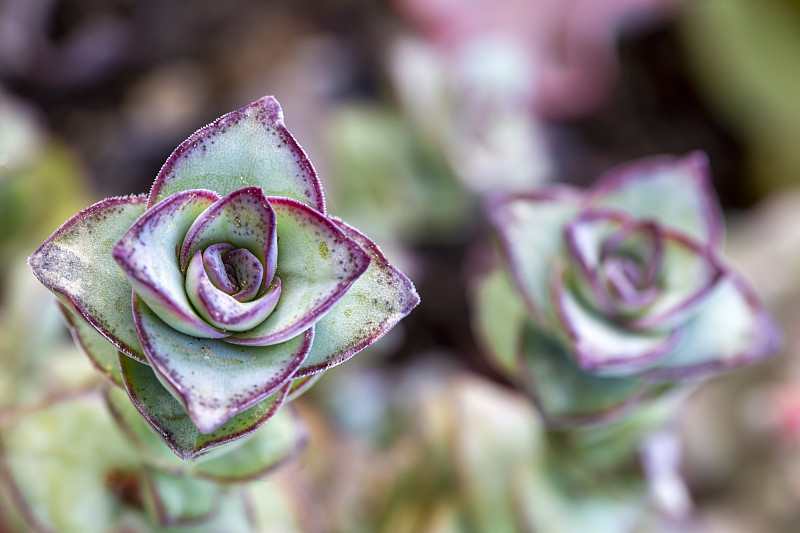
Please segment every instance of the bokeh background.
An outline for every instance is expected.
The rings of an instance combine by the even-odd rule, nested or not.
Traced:
[[[683,452],[678,467],[693,502],[691,520],[676,529],[718,532],[795,531],[800,517],[800,305],[800,2],[795,0],[195,0],[0,0],[0,408],[32,404],[53,393],[92,382],[91,367],[73,346],[50,297],[25,266],[25,258],[70,215],[104,197],[146,192],[170,151],[195,130],[219,116],[270,93],[282,103],[287,125],[314,162],[325,189],[329,211],[369,233],[415,282],[423,303],[382,341],[346,365],[330,371],[300,404],[313,436],[308,452],[272,482],[289,502],[272,518],[275,531],[528,531],[517,518],[539,488],[521,485],[502,498],[487,496],[536,445],[530,435],[540,423],[528,402],[485,362],[469,326],[471,281],[490,261],[492,243],[481,201],[488,194],[555,181],[586,185],[612,166],[642,156],[703,150],[709,155],[716,189],[729,221],[727,253],[746,273],[786,331],[787,347],[769,362],[717,378],[697,389],[675,423]],[[0,531],[12,527],[14,506],[0,498]],[[600,503],[590,516],[616,515],[610,504]],[[572,510],[551,502],[553,520]]]

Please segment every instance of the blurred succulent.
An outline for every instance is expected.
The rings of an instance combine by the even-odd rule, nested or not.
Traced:
[[[413,284],[389,263],[374,243],[344,222],[327,216],[320,183],[308,158],[283,124],[282,110],[275,99],[267,96],[202,128],[178,147],[163,166],[149,195],[105,199],[67,220],[28,260],[38,279],[61,299],[76,341],[111,381],[125,388],[133,404],[180,458],[189,459],[253,431],[277,414],[279,407],[312,383],[322,371],[344,361],[385,334],[419,302]]]
[[[244,467],[252,456],[253,440],[227,455],[198,464],[184,463],[159,444],[158,449],[166,451],[169,467],[154,463],[151,456],[115,424],[104,403],[122,400],[131,410],[141,430],[157,441],[120,390],[108,387],[105,397],[96,389],[83,390],[77,389],[50,398],[35,407],[0,412],[0,484],[7,488],[12,498],[5,506],[0,493],[0,526],[4,532],[57,531],[61,533],[100,533],[112,531],[147,533],[188,530],[198,533],[252,533],[281,530],[288,533],[303,530],[291,494],[279,479],[274,483],[246,483],[235,486],[226,485],[233,465]],[[285,426],[286,411],[274,419]],[[261,448],[269,445],[257,433]]]
[[[614,418],[640,402],[660,395],[678,381],[711,374],[759,360],[777,350],[782,335],[747,283],[722,257],[723,223],[720,210],[710,188],[708,163],[704,155],[697,152],[683,158],[660,156],[637,161],[612,170],[588,191],[555,186],[527,193],[501,196],[490,203],[490,219],[500,239],[505,268],[496,268],[483,278],[476,289],[476,326],[490,356],[504,372],[528,390],[551,425],[569,425]]]

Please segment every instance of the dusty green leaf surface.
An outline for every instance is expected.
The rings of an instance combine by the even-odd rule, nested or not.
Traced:
[[[183,459],[187,459],[208,453],[211,449],[226,444],[233,446],[237,445],[237,439],[255,430],[275,414],[282,403],[288,390],[288,385],[271,396],[230,419],[223,425],[212,433],[204,434],[193,424],[185,409],[161,384],[150,367],[142,364],[124,355],[120,355],[120,367],[125,384],[132,401],[139,411],[159,433],[174,452]]]
[[[370,260],[369,256],[339,228],[327,218],[299,203],[282,198],[270,198],[270,203],[277,217],[278,255],[276,276],[281,280],[281,295],[276,308],[266,320],[249,331],[233,334],[228,341],[245,344],[270,344],[283,341],[310,327],[322,317],[368,267]]]
[[[275,98],[265,97],[243,108],[228,114],[199,130],[177,148],[164,165],[151,191],[149,206],[177,192],[193,189],[211,188],[220,195],[226,195],[242,187],[258,186],[268,195],[292,198],[324,212],[322,192],[312,165],[284,125],[282,112]]]
[[[150,464],[171,472],[196,476],[219,482],[239,482],[264,476],[294,457],[301,451],[307,440],[307,434],[304,426],[292,409],[285,407],[255,432],[217,451],[196,460],[183,461],[168,449],[155,431],[141,416],[123,392],[109,388],[105,393],[115,419]]]
[[[196,338],[174,330],[162,321],[137,297],[135,301],[136,318],[145,352],[159,380],[174,393],[176,400],[183,404],[194,424],[206,433],[214,431],[232,417],[265,398],[287,383],[305,358],[313,338],[313,328],[282,343],[268,346],[240,346],[220,340]]]
[[[111,250],[144,211],[146,196],[106,199],[86,209],[69,220],[50,237],[29,259],[29,264],[40,281],[53,292],[71,309],[76,310],[118,348],[125,352],[143,357],[134,327],[131,306],[131,287],[124,273],[113,259]]]
[[[419,303],[419,297],[409,279],[390,264],[375,244],[357,231],[341,221],[339,226],[370,255],[371,260],[366,272],[357,279],[342,298],[315,326],[315,339],[308,357],[298,372],[298,376],[309,375],[343,362],[362,349],[379,339]]]
[[[518,360],[519,348],[525,323],[529,320],[528,312],[509,278],[502,268],[495,268],[478,280],[474,289],[475,303],[473,313],[475,326],[482,343],[492,358],[493,363],[510,377],[515,378],[519,368]]]

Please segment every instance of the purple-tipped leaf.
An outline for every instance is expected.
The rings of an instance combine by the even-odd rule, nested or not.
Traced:
[[[124,432],[150,463],[158,468],[181,474],[185,474],[221,483],[241,482],[265,477],[298,455],[309,439],[306,430],[293,408],[285,406],[257,430],[227,446],[216,448],[198,461],[183,461],[164,445],[161,438],[138,412],[124,392],[109,389],[105,391],[107,404],[114,418]]]
[[[193,308],[185,292],[184,278],[178,263],[178,253],[188,230],[196,218],[219,199],[212,191],[201,190],[179,192],[146,211],[114,247],[113,256],[127,275],[134,290],[160,318],[172,327],[188,335],[207,338],[222,338],[229,334],[207,324]]]
[[[337,225],[368,254],[371,260],[365,273],[355,281],[348,291],[336,304],[330,312],[315,325],[315,340],[308,357],[297,373],[296,377],[311,375],[343,362],[379,339],[412,310],[420,301],[411,280],[391,265],[374,242],[342,221],[336,221]]]
[[[767,357],[779,349],[784,341],[779,328],[766,311],[745,280],[738,275],[726,269],[724,277],[698,306],[692,319],[687,323],[684,341],[670,354],[661,361],[647,374],[650,378],[669,380],[708,375],[756,362]]]
[[[568,345],[577,365],[584,371],[597,373],[601,375],[628,375],[640,372],[671,351],[681,339],[681,329],[641,332],[623,328],[611,322],[608,318],[589,309],[565,286],[564,273],[556,270],[551,281],[551,290],[560,328],[564,333]]]
[[[259,187],[268,195],[292,198],[308,205],[321,212],[325,210],[321,187],[310,161],[284,125],[282,111],[275,97],[268,96],[240,109],[227,114],[194,133],[176,149],[163,166],[151,190],[148,206],[152,206],[171,195],[181,191],[213,187],[214,191],[223,196],[243,187]]]
[[[293,401],[301,396],[317,383],[320,378],[324,375],[324,372],[318,372],[318,373],[298,378],[293,379],[289,393],[286,400],[287,403]]]
[[[254,187],[250,187],[237,190],[224,197],[202,213],[194,222],[186,234],[181,249],[181,271],[185,272],[189,262],[196,253],[218,243],[228,243],[237,248],[248,250],[258,261],[263,272],[262,280],[256,288],[263,291],[270,283],[275,272],[277,257],[276,217],[261,189]],[[260,266],[244,265],[244,271],[255,271]]]
[[[498,233],[509,272],[533,316],[541,322],[548,320],[553,311],[547,287],[553,262],[564,251],[563,229],[576,214],[580,205],[581,195],[575,188],[553,187],[536,193],[511,195],[499,198],[488,205],[490,220]]]
[[[281,283],[279,278],[275,277],[273,284],[264,295],[252,301],[242,302],[214,286],[205,269],[202,252],[198,250],[190,262],[186,275],[186,293],[195,310],[210,324],[224,331],[247,331],[265,320],[274,309],[277,304],[281,294]]]
[[[308,354],[313,338],[313,328],[280,344],[265,346],[241,346],[214,339],[202,339],[186,335],[169,327],[138,298],[134,298],[134,319],[146,355],[158,378],[184,407],[195,426],[203,433],[212,433],[233,417],[260,402],[288,383]]]
[[[281,281],[281,295],[277,306],[266,320],[249,331],[235,334],[228,338],[227,342],[249,345],[266,345],[282,342],[295,336],[311,327],[319,320],[347,293],[351,286],[367,269],[370,263],[370,257],[355,241],[350,238],[333,222],[318,212],[296,201],[286,198],[269,198],[270,203],[277,216],[278,254],[277,275]]]
[[[629,322],[630,327],[636,329],[664,329],[683,322],[687,314],[693,313],[700,302],[712,291],[723,275],[723,269],[714,252],[709,248],[681,234],[666,229],[663,233],[664,251],[663,266],[659,275],[660,293],[645,314]]]
[[[178,457],[184,460],[202,456],[223,445],[232,446],[236,440],[248,435],[260,427],[277,413],[289,390],[288,384],[264,400],[233,417],[212,433],[202,433],[192,422],[183,406],[161,384],[151,368],[125,356],[120,356],[119,363],[125,386],[131,401],[142,416],[156,431]]]
[[[292,406],[285,406],[271,419],[240,446],[229,452],[198,463],[193,470],[194,475],[222,483],[238,483],[258,479],[263,479],[297,457],[305,447],[308,441],[308,432]]]
[[[133,324],[131,312],[131,287],[126,276],[113,259],[112,247],[145,211],[145,196],[106,199],[82,211],[67,221],[30,256],[28,263],[39,281],[58,296],[65,305],[79,315],[117,348],[127,354],[144,358]]]
[[[271,271],[267,277],[261,264],[257,259],[249,250],[242,248],[238,248],[227,253],[223,259],[226,266],[226,272],[237,280],[239,290],[232,294],[235,299],[241,302],[247,302],[268,290],[270,282],[274,280],[274,268],[276,265],[276,257]],[[263,291],[261,289],[263,279]]]
[[[697,240],[715,247],[721,246],[724,235],[724,225],[720,207],[711,187],[710,171],[707,156],[701,152],[694,152],[684,157],[656,156],[638,160],[616,168],[606,173],[590,191],[586,201],[586,208],[600,207],[618,209],[633,217],[654,219],[663,227],[672,228]]]

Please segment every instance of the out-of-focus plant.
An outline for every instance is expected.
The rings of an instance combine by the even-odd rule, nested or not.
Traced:
[[[325,143],[330,171],[334,178],[329,191],[332,206],[356,224],[370,227],[370,233],[390,243],[399,239],[407,242],[439,242],[461,238],[475,211],[477,203],[465,189],[443,157],[409,119],[388,105],[363,104],[340,106],[326,118]]]
[[[444,157],[455,175],[471,190],[481,193],[529,188],[549,178],[551,164],[543,128],[531,110],[532,74],[513,41],[496,36],[488,36],[466,43],[458,50],[454,59],[424,41],[405,38],[395,42],[389,61],[393,85],[402,108],[417,126],[420,132]]]
[[[65,222],[28,260],[39,280],[59,297],[76,341],[111,383],[126,390],[131,401],[111,402],[121,414],[132,404],[176,454],[184,459],[198,457],[228,442],[231,454],[219,456],[221,476],[228,468],[232,477],[250,476],[278,464],[304,442],[303,435],[292,417],[278,408],[310,385],[323,370],[344,361],[382,336],[419,302],[412,283],[389,263],[372,241],[343,222],[326,216],[321,187],[309,160],[284,125],[281,110],[275,98],[267,97],[217,120],[189,137],[169,158],[148,195],[106,199]],[[143,419],[119,414],[118,419],[132,434],[153,435],[133,428]],[[240,439],[273,419],[242,446]],[[236,459],[244,452],[250,460]]]
[[[336,450],[337,439],[319,453],[343,458],[338,461],[327,459],[324,468],[304,470],[304,484],[312,487],[309,498],[317,502],[331,532],[413,533],[471,532],[480,533],[531,531],[547,533],[575,533],[589,530],[596,533],[655,532],[670,524],[647,492],[647,483],[635,461],[618,462],[599,468],[595,457],[618,445],[614,441],[566,442],[552,438],[533,405],[524,396],[481,379],[460,374],[447,376],[428,367],[393,377],[398,401],[392,419],[399,430],[395,439],[379,451],[358,448],[358,456],[348,452],[357,444],[339,441],[340,450]],[[327,479],[339,479],[343,486],[356,473],[360,482],[350,484],[349,497],[331,498],[325,484]],[[657,483],[677,474],[677,465],[655,458],[659,468]],[[427,382],[419,376],[436,377]]]
[[[706,97],[709,108],[719,113],[731,130],[745,145],[748,162],[750,193],[765,194],[781,186],[800,183],[800,154],[796,148],[796,140],[800,134],[800,63],[796,60],[800,52],[800,9],[796,0],[773,0],[765,2],[751,2],[747,0],[712,0],[690,3],[683,17],[679,19],[682,39],[692,71]]]
[[[37,406],[4,411],[0,416],[0,474],[14,504],[6,507],[17,519],[6,524],[13,531],[57,531],[61,533],[86,533],[116,531],[148,533],[175,531],[190,531],[198,533],[254,533],[280,530],[288,533],[302,530],[302,518],[296,514],[295,503],[282,482],[229,485],[230,478],[227,474],[236,461],[210,461],[193,467],[171,454],[165,458],[174,460],[167,468],[158,462],[117,426],[109,413],[106,402],[113,404],[119,396],[129,405],[123,392],[109,387],[105,395],[96,389],[76,389],[52,398]],[[140,418],[141,432],[149,432]],[[240,469],[245,464],[240,454]]]
[[[475,292],[475,324],[489,356],[512,380],[527,389],[551,426],[566,426],[617,418],[638,405],[673,388],[674,384],[757,361],[773,353],[780,344],[780,333],[746,281],[722,258],[723,220],[710,188],[707,159],[697,152],[683,158],[662,156],[641,160],[612,170],[587,192],[559,186],[500,197],[489,204],[489,215],[502,244],[503,264],[484,277]]]
[[[633,31],[668,17],[682,4],[684,0],[538,0],[534,2],[522,0],[481,1],[451,0],[397,0],[398,8],[418,26],[429,41],[465,75],[471,62],[474,66],[470,76],[460,78],[468,82],[463,89],[474,91],[480,98],[488,87],[479,76],[488,68],[491,72],[486,78],[490,83],[503,79],[493,75],[505,71],[505,80],[513,80],[514,96],[539,116],[548,119],[580,118],[597,109],[606,99],[616,77],[617,65],[614,46],[618,36],[627,31]]]

